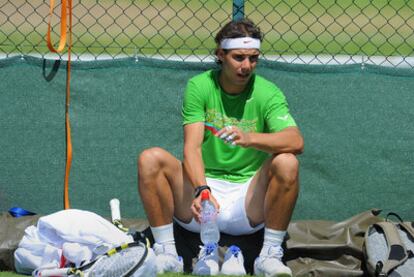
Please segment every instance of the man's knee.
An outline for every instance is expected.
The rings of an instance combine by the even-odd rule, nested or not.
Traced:
[[[152,147],[154,148],[149,148],[142,151],[138,157],[138,169],[139,173],[144,173],[144,171],[158,171],[162,163],[163,158],[165,150],[161,148],[157,147]]]
[[[297,185],[299,168],[299,162],[295,154],[287,153],[283,153],[278,155],[274,156],[271,162],[271,174],[275,176],[279,180],[283,183],[287,185]]]

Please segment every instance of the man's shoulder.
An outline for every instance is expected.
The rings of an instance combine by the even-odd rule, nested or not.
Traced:
[[[261,76],[256,74],[255,77],[254,83],[254,87],[255,93],[263,93],[267,95],[274,93],[279,94],[277,93],[282,93],[278,86],[273,82]]]
[[[277,85],[273,82],[260,75],[256,74],[255,75],[255,86],[266,87],[277,88]]]
[[[189,81],[192,82],[198,83],[203,82],[209,82],[214,81],[214,75],[215,71],[213,70],[208,70],[191,77]]]

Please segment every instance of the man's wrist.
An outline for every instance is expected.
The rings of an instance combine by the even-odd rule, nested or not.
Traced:
[[[207,185],[200,185],[202,186],[195,187],[194,190],[194,198],[196,198],[200,195],[203,190],[208,189],[211,193],[211,188]]]

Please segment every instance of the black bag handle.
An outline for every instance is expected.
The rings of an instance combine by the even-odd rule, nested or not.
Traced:
[[[385,220],[388,222],[389,220],[390,222],[389,217],[392,216],[396,217],[399,221],[401,224],[403,221],[403,220],[397,213],[393,212],[389,212],[387,215]]]

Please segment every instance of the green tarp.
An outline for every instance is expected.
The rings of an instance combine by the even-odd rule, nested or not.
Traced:
[[[263,61],[256,71],[277,84],[284,92],[289,102],[292,114],[302,130],[305,140],[305,152],[300,156],[301,168],[300,175],[301,189],[293,219],[312,219],[341,220],[374,207],[397,212],[405,218],[414,218],[414,109],[414,71],[410,69],[395,69],[356,65],[334,66],[289,65]],[[161,61],[145,59],[127,59],[112,61],[72,62],[70,117],[72,129],[73,161],[70,179],[71,207],[93,211],[103,216],[109,216],[109,199],[120,198],[122,215],[131,218],[144,218],[145,214],[138,199],[136,161],[138,153],[147,147],[158,146],[165,148],[178,157],[182,157],[181,103],[186,81],[193,76],[215,65],[208,64]],[[0,61],[0,211],[7,211],[10,207],[18,206],[40,214],[48,214],[63,208],[63,183],[65,164],[65,92],[66,64],[29,57],[16,57]]]
[[[383,220],[377,209],[361,213],[342,221],[306,220],[292,221],[289,227],[285,247],[285,261],[292,270],[295,276],[320,276],[341,277],[362,276],[365,271],[365,259],[363,253],[364,234],[370,225]],[[13,254],[23,236],[26,227],[37,224],[39,215],[14,218],[6,213],[0,213],[0,270],[14,270],[14,258]],[[253,274],[253,263],[260,251],[263,240],[263,229],[255,233],[236,237],[221,233],[219,255],[221,263],[224,257],[224,253],[227,247],[234,244],[242,249],[247,272]],[[184,258],[184,267],[186,272],[192,272],[192,266],[199,251],[200,239],[199,235],[185,230],[177,224],[174,228],[174,233],[178,254]],[[151,238],[146,220],[129,219],[123,222],[126,226],[142,231]]]

